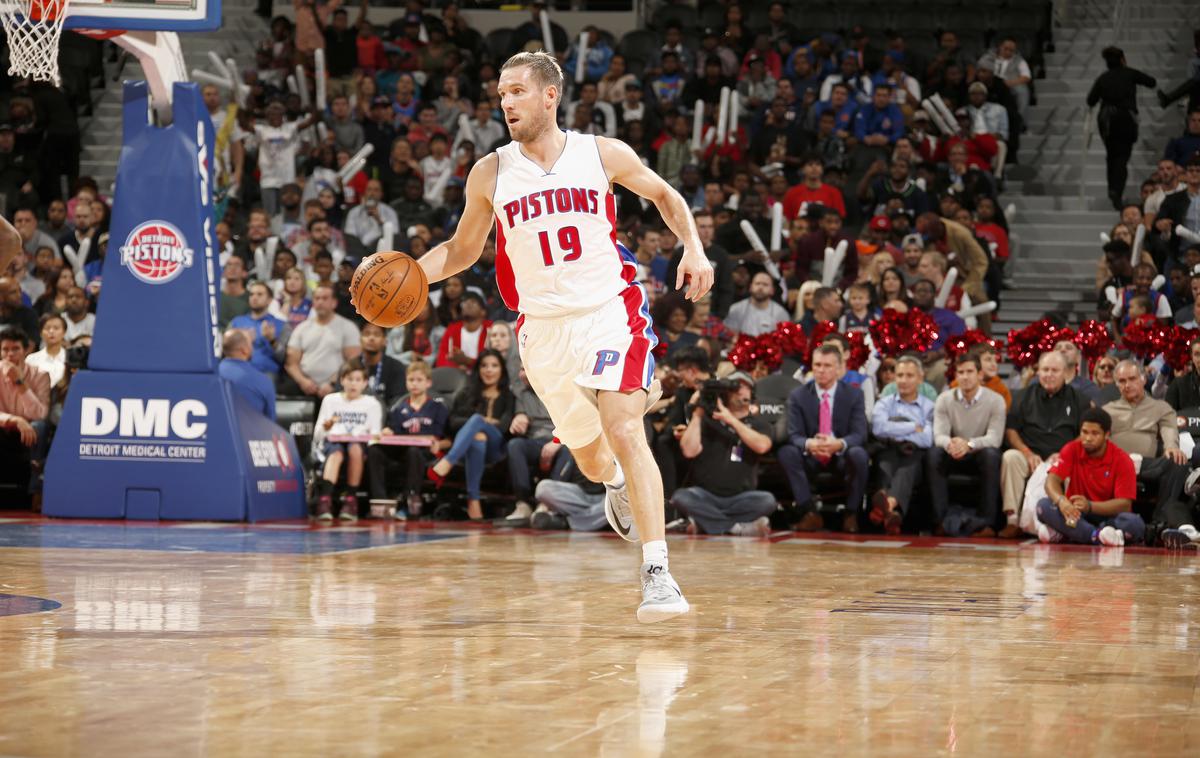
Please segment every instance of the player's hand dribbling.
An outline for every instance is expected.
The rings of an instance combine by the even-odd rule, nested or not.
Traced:
[[[685,249],[678,270],[675,286],[676,290],[682,290],[687,282],[686,299],[694,302],[698,300],[711,289],[714,279],[714,271],[712,265],[702,251],[691,250]]]

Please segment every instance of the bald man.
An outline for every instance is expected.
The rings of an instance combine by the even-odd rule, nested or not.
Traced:
[[[230,383],[249,404],[272,421],[276,420],[275,402],[276,398],[274,385],[266,375],[249,363],[253,353],[251,338],[244,329],[228,329],[223,336],[223,359],[219,365],[218,374]]]

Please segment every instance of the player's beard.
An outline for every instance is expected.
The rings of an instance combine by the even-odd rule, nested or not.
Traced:
[[[510,135],[513,141],[520,143],[531,143],[543,136],[550,127],[552,122],[552,117],[549,112],[543,112],[531,118],[523,118],[515,125],[509,125]]]

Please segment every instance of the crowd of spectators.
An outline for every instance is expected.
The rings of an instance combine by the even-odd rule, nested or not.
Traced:
[[[952,357],[943,345],[973,325],[989,333],[991,320],[970,307],[999,300],[1011,243],[999,198],[1005,162],[1014,162],[1035,82],[1014,38],[968,39],[944,29],[926,56],[897,32],[802,30],[790,23],[784,3],[772,3],[762,28],[748,28],[736,3],[727,6],[723,27],[698,29],[665,23],[648,50],[589,26],[584,54],[553,19],[550,32],[568,80],[559,117],[564,128],[622,139],[679,190],[689,205],[718,282],[695,304],[672,289],[682,247],[651,205],[615,186],[619,238],[638,258],[638,276],[652,300],[664,397],[646,418],[678,530],[759,534],[781,521],[800,530],[929,530],[952,535],[1014,537],[1044,529],[1044,539],[1161,540],[1195,533],[1178,433],[1138,440],[1139,475],[1159,489],[1143,529],[1130,528],[1134,495],[1087,485],[1098,459],[1122,455],[1152,413],[1200,404],[1194,369],[1173,378],[1163,365],[1099,360],[1093,373],[1070,342],[1042,356],[1036,369],[1001,377],[1001,354],[985,343]],[[541,6],[508,35],[480,35],[453,4],[434,14],[412,0],[405,15],[385,29],[369,22],[369,8],[296,2],[295,22],[276,16],[244,77],[249,93],[240,104],[211,84],[202,91],[216,130],[222,323],[228,376],[268,415],[277,395],[312,399],[315,414],[316,515],[356,519],[360,487],[404,516],[428,513],[425,495],[464,468],[466,518],[504,513],[542,527],[602,528],[602,492],[581,476],[520,369],[509,312],[496,291],[494,240],[473,267],[436,285],[421,316],[391,331],[364,324],[348,302],[356,262],[383,245],[419,257],[453,232],[463,208],[463,181],[476,159],[507,141],[496,92],[499,66],[512,52],[542,48]],[[14,220],[27,253],[0,282],[1,420],[14,430],[7,443],[35,462],[46,435],[31,424],[53,419],[72,369],[71,348],[89,340],[107,241],[107,200],[84,181],[69,202],[22,202]],[[1097,277],[1102,306],[1117,330],[1138,310],[1196,325],[1200,254],[1175,228],[1200,229],[1199,115],[1194,114],[1136,203],[1123,208]],[[930,350],[872,358],[851,371],[847,335],[864,330],[886,309],[928,313],[940,333]],[[837,326],[806,361],[735,371],[726,358],[737,337],[771,333],[779,322]],[[287,81],[299,63],[313,79],[315,50],[325,51],[328,108],[307,108]],[[330,434],[426,434],[428,447],[329,443]],[[723,89],[738,94],[740,118],[716,134]],[[756,250],[742,225],[770,241],[776,207],[784,217],[779,244]],[[1145,224],[1144,264],[1130,265],[1133,231]],[[1034,516],[1049,507],[1071,525],[1055,531]],[[360,170],[341,172],[365,144],[375,148]],[[1136,397],[1119,379],[1135,369],[1144,391]],[[44,366],[53,382],[17,381]],[[332,494],[342,480],[349,486],[339,510]],[[924,106],[935,93],[946,110]]]

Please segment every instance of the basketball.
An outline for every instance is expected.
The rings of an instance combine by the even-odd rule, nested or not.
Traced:
[[[428,296],[428,283],[424,270],[407,254],[395,251],[387,251],[374,254],[364,259],[356,270],[351,283],[352,303],[359,314],[372,323],[385,328],[389,328],[409,323],[419,315],[423,309]]]

